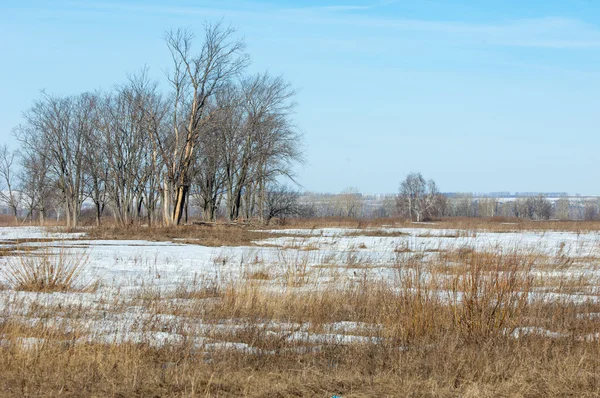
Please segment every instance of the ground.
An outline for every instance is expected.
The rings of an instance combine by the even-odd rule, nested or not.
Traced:
[[[384,226],[361,228],[306,228],[251,231],[253,239],[242,246],[202,246],[206,233],[173,235],[161,240],[90,239],[95,234],[34,227],[0,227],[0,346],[11,365],[0,380],[7,395],[75,395],[85,380],[92,385],[89,395],[106,396],[209,396],[334,396],[536,396],[561,395],[597,396],[600,312],[600,233],[593,230],[522,229],[507,223],[500,228],[452,228],[423,224],[406,227]],[[27,259],[43,256],[49,259],[74,258],[81,260],[81,274],[69,289],[62,291],[24,291],[11,280],[10,271]],[[44,358],[70,375],[55,379]],[[29,382],[13,367],[20,365],[34,374]],[[120,370],[117,354],[135,369]],[[92,358],[93,369],[83,365],[83,358]]]

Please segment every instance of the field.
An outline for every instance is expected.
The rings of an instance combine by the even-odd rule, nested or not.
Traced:
[[[109,396],[113,397],[272,396],[368,397],[393,396],[434,397],[495,397],[600,396],[600,229],[595,223],[517,223],[506,220],[483,222],[460,221],[416,224],[386,222],[365,223],[320,220],[271,229],[231,226],[188,226],[175,228],[83,229],[71,231],[33,227],[0,227],[0,396]],[[47,278],[65,269],[64,280]]]

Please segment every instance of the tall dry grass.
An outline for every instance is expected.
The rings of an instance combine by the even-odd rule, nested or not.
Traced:
[[[0,273],[8,286],[16,290],[38,292],[61,292],[75,290],[83,291],[91,288],[95,282],[91,280],[85,280],[84,276],[89,260],[89,254],[85,251],[74,252],[67,249],[63,246],[55,247],[44,245],[39,252],[20,252],[15,256],[9,257],[4,267],[0,268]]]

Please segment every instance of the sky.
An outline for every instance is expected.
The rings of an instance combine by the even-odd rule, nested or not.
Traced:
[[[163,38],[167,29],[186,27],[197,33],[196,48],[200,48],[203,23],[222,20],[236,28],[238,36],[245,39],[252,62],[249,73],[266,71],[283,76],[297,90],[294,122],[304,134],[305,164],[296,167],[297,180],[306,191],[337,193],[351,186],[364,193],[396,193],[400,182],[409,172],[421,172],[426,179],[434,179],[443,192],[563,192],[600,195],[599,161],[600,135],[600,2],[593,0],[522,0],[316,1],[126,1],[4,0],[0,3],[0,143],[17,144],[10,131],[22,121],[22,114],[43,91],[61,96],[96,90],[109,90],[146,65],[154,79],[163,82],[171,60]]]

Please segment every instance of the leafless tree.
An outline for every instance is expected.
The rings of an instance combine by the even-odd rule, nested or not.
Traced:
[[[449,215],[450,210],[450,206],[449,199],[446,195],[442,194],[436,195],[435,203],[432,209],[432,217],[445,217]]]
[[[16,161],[15,163],[16,154],[14,151],[10,150],[6,144],[0,146],[0,199],[9,207],[15,218],[15,223],[18,223],[18,212],[21,199],[21,192],[17,190],[16,169]]]
[[[478,200],[478,216],[483,217],[493,217],[497,215],[498,202],[496,198],[485,197]]]
[[[300,144],[302,139],[289,118],[294,105],[291,99],[295,93],[283,79],[262,74],[242,80],[240,85],[230,84],[218,92],[215,99],[210,125],[217,133],[211,136],[217,140],[223,171],[224,188],[226,193],[228,219],[234,220],[243,215],[246,219],[256,214],[261,219],[265,213],[265,205],[266,185],[283,176],[293,179],[291,164],[302,161]],[[215,160],[211,160],[212,166],[216,165]]]
[[[439,194],[436,184],[433,180],[426,181],[420,173],[411,173],[400,183],[400,192],[397,198],[397,206],[401,214],[405,214],[415,221],[418,222],[426,220],[430,217],[436,203],[437,198]]]
[[[290,119],[291,114],[295,106],[293,99],[295,93],[290,84],[281,77],[274,77],[265,72],[247,78],[242,81],[242,86],[244,110],[247,118],[246,128],[251,139],[251,150],[254,156],[248,167],[250,171],[246,191],[247,197],[246,201],[247,219],[251,216],[254,205],[258,206],[258,213],[261,218],[265,212],[265,206],[266,186],[282,175],[293,180],[292,164],[296,162],[302,162],[300,146],[301,138]]]
[[[21,188],[23,195],[27,202],[28,217],[33,217],[34,212],[37,212],[40,225],[44,225],[46,217],[52,209],[57,207],[60,203],[58,190],[56,182],[52,177],[51,173],[48,168],[47,157],[43,155],[44,148],[39,147],[34,150],[23,148],[20,153],[21,163]]]
[[[596,200],[587,200],[585,201],[584,210],[584,219],[588,221],[597,220],[599,217],[599,212],[598,201]]]
[[[363,203],[362,196],[358,189],[354,187],[348,187],[343,190],[336,198],[336,205],[339,216],[351,218],[356,218],[360,216],[363,207]]]
[[[193,189],[192,194],[202,209],[203,218],[207,221],[216,221],[217,211],[222,197],[224,193],[225,177],[224,158],[221,156],[224,152],[221,146],[223,143],[221,139],[218,123],[206,123],[207,131],[201,135],[198,150],[198,155],[194,169],[193,176]],[[211,122],[217,122],[220,118],[214,117]]]
[[[476,204],[474,197],[472,193],[459,193],[454,195],[450,198],[451,216],[460,217],[475,217],[477,213]]]
[[[92,126],[83,137],[85,158],[84,166],[84,196],[92,200],[95,208],[95,217],[97,226],[101,225],[101,218],[107,202],[108,165],[102,131],[100,130],[102,118],[102,103],[103,99],[99,93],[95,93],[94,105],[92,111],[91,121]]]
[[[532,209],[530,207],[531,202],[524,198],[517,198],[512,202],[513,206],[513,212],[515,217],[520,218],[531,218],[532,213]]]
[[[161,175],[167,166],[160,160],[165,158],[159,154],[164,153],[164,146],[158,146],[169,142],[170,130],[167,126],[167,115],[170,107],[159,92],[157,83],[149,79],[147,69],[143,69],[140,73],[130,76],[127,88],[132,93],[135,103],[141,114],[141,127],[145,132],[145,137],[143,137],[141,170],[138,175],[139,185],[142,189],[142,197],[138,202],[138,219],[143,198],[146,207],[148,224],[152,225],[158,221],[157,207],[162,195]]]
[[[547,220],[551,218],[553,209],[552,204],[545,196],[540,194],[540,195],[529,199],[531,203],[530,208],[532,209],[532,213],[530,218],[537,220]]]
[[[38,153],[44,157],[47,165],[56,178],[57,184],[62,194],[62,200],[64,204],[67,224],[68,227],[77,227],[84,197],[86,162],[86,138],[91,135],[95,127],[95,119],[96,95],[86,93],[69,97],[61,97],[53,96],[43,93],[42,98],[36,101],[32,107],[25,114],[26,125],[18,130],[18,137],[26,148],[44,148]]]
[[[103,102],[100,127],[102,134],[103,156],[106,160],[106,167],[107,173],[106,188],[116,220],[122,225],[127,225],[133,222],[138,215],[142,204],[145,179],[145,164],[147,151],[148,135],[146,129],[146,113],[138,103],[144,99],[138,98],[138,93],[127,86],[118,88],[114,94],[106,96]]]
[[[286,186],[274,185],[267,189],[267,193],[265,199],[265,210],[264,221],[267,226],[273,218],[294,217],[301,214],[301,207],[298,200],[299,198],[299,192],[293,190]]]
[[[558,219],[563,220],[568,220],[570,216],[570,203],[568,197],[564,196],[562,196],[557,200],[556,205],[556,215]]]
[[[173,69],[169,76],[169,81],[172,87],[172,133],[167,142],[163,141],[156,135],[152,136],[163,160],[166,170],[163,192],[163,209],[165,222],[169,224],[180,224],[189,191],[191,172],[195,159],[197,146],[202,125],[207,117],[206,108],[211,97],[224,85],[241,72],[248,65],[248,56],[244,53],[245,45],[243,41],[233,39],[234,30],[220,23],[212,24],[205,24],[204,40],[200,53],[192,55],[192,43],[194,36],[189,30],[177,30],[167,33],[166,41],[173,60]]]
[[[553,209],[552,204],[549,200],[542,195],[539,195],[534,197],[518,198],[513,202],[514,215],[518,218],[525,218],[535,220],[546,220],[551,218]]]

